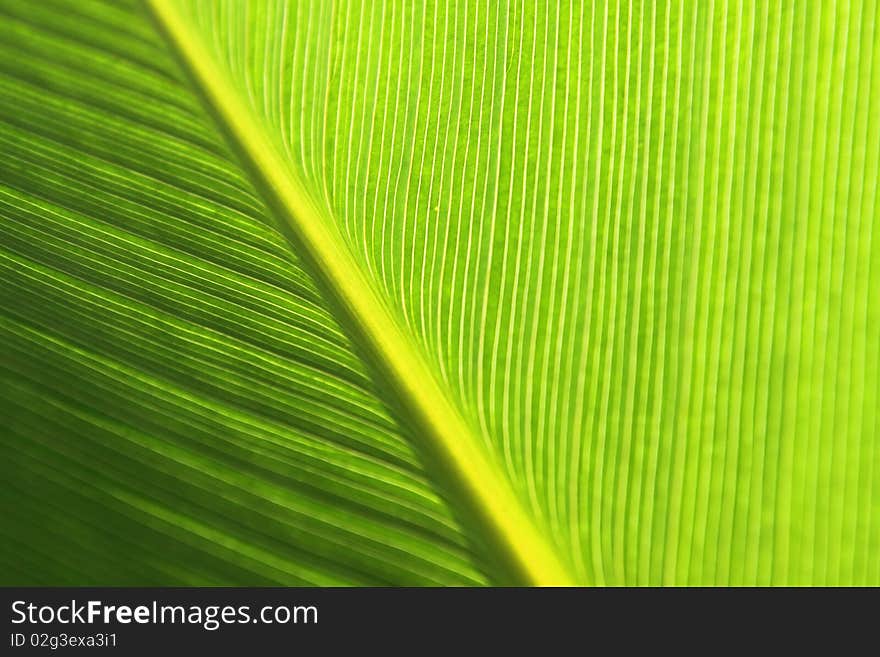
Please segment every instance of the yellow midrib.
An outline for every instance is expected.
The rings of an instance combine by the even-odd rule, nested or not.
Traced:
[[[240,99],[175,6],[168,0],[144,0],[152,16],[204,98],[261,189],[287,237],[295,240],[300,255],[315,268],[315,273],[347,318],[392,385],[398,402],[415,422],[420,434],[456,479],[462,493],[472,504],[479,520],[526,584],[537,585],[568,585],[576,583],[511,487],[510,482],[483,447],[479,439],[449,399],[409,336],[405,334],[384,306],[349,253],[326,224],[254,118],[251,110]]]

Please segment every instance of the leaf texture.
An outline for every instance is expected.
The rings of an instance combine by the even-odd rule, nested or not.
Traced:
[[[465,538],[375,392],[342,332],[281,239],[264,224],[264,208],[245,182],[144,14],[98,3],[3,3],[2,44],[17,55],[2,58],[0,211],[2,215],[3,473],[3,569],[6,581],[47,583],[439,584],[484,582]]]
[[[89,582],[499,583],[508,550],[516,556],[532,536],[575,582],[602,584],[879,584],[880,494],[877,478],[880,318],[877,179],[880,154],[880,72],[876,1],[814,3],[669,0],[583,3],[175,0],[148,2],[155,21],[127,2],[0,2],[0,256],[4,266],[2,299],[4,504],[11,519],[2,558],[13,579]],[[454,460],[435,468],[433,443],[467,446],[485,468]],[[387,320],[392,353],[372,348],[365,308]],[[319,229],[330,251],[278,234],[304,224]],[[447,404],[456,421],[434,429],[423,418]],[[276,180],[295,189],[301,211],[279,202]],[[359,284],[370,300],[346,308],[344,291]],[[334,276],[325,253],[336,253],[351,277]],[[480,502],[481,482],[498,494],[502,508]],[[407,384],[436,394],[410,399]],[[405,366],[387,369],[398,350]],[[543,571],[537,556],[523,570]]]

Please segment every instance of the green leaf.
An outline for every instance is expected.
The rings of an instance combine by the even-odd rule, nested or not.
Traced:
[[[0,0],[0,471],[3,480],[0,561],[3,583],[100,584],[880,584],[880,461],[880,298],[878,173],[880,76],[876,2],[867,0],[810,6],[732,0],[598,3],[165,0]]]

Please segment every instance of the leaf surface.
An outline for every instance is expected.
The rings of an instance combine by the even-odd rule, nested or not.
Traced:
[[[880,59],[876,1],[802,7],[780,2],[437,3],[181,0],[124,3],[2,0],[0,9],[0,172],[4,449],[5,505],[14,521],[2,559],[15,579],[87,582],[482,583],[863,584],[880,582],[880,490],[877,486],[880,304],[877,258]],[[71,546],[62,557],[50,545],[60,539]]]

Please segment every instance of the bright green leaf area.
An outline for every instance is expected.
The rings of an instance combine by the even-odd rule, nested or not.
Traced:
[[[0,584],[209,585],[752,584],[880,585],[880,153],[880,43],[878,1],[610,0],[599,2],[320,0],[0,0]]]

